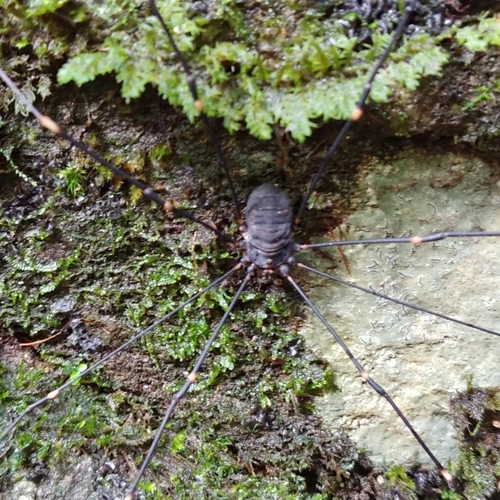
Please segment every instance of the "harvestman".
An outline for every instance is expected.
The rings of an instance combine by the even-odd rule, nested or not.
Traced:
[[[352,126],[363,114],[362,109],[370,92],[373,80],[408,23],[416,1],[410,1],[389,44],[370,75],[355,109],[330,148],[308,189],[297,214],[294,218],[289,199],[283,190],[271,184],[264,184],[251,193],[246,206],[246,222],[243,224],[242,213],[227,165],[216,137],[203,110],[203,104],[197,92],[195,79],[186,60],[179,50],[167,26],[153,1],[149,5],[161,24],[187,77],[188,85],[196,108],[209,134],[230,188],[237,218],[241,224],[242,240],[236,241],[220,231],[211,223],[204,221],[177,207],[173,201],[163,199],[153,189],[107,161],[94,151],[71,136],[49,117],[41,114],[23,95],[6,73],[0,67],[0,77],[45,128],[68,141],[122,178],[141,189],[144,195],[156,203],[164,210],[197,223],[212,231],[223,240],[238,247],[244,254],[240,261],[230,270],[169,313],[88,368],[78,374],[77,378],[81,378],[108,360],[201,296],[210,289],[241,269],[245,269],[245,275],[230,304],[180,390],[173,397],[147,454],[126,498],[132,499],[139,483],[152,458],[163,432],[177,405],[197,379],[198,373],[212,345],[248,283],[258,274],[278,274],[290,284],[307,304],[351,360],[361,377],[368,385],[388,402],[438,469],[451,488],[455,489],[458,485],[452,475],[445,469],[389,395],[369,374],[354,356],[341,338],[292,277],[289,270],[295,266],[398,304],[494,335],[500,336],[498,332],[477,326],[344,281],[304,264],[295,262],[294,254],[306,249],[351,245],[408,243],[415,244],[438,241],[447,238],[472,238],[490,236],[500,236],[500,232],[446,232],[422,236],[327,242],[307,245],[296,244],[292,239],[292,233],[299,223],[305,210],[307,203],[337,148]],[[73,378],[30,406],[5,429],[0,438],[5,439],[18,425],[25,416],[36,408],[54,399],[65,389],[75,382]]]

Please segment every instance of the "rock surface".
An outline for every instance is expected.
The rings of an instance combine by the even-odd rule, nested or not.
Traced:
[[[310,287],[310,296],[375,380],[386,389],[443,465],[458,455],[458,448],[448,406],[449,398],[458,391],[466,389],[468,380],[478,387],[500,386],[500,373],[496,368],[500,353],[500,338],[414,311],[318,277]],[[360,239],[430,234],[439,231],[472,231],[500,229],[500,189],[499,174],[495,166],[469,154],[406,150],[394,159],[371,162],[360,188],[365,202],[345,223],[346,239]],[[397,298],[494,330],[500,330],[500,301],[497,294],[500,283],[500,271],[498,238],[455,238],[413,247],[409,245],[363,245],[344,247],[351,273],[341,262],[333,269],[324,258],[310,251],[301,260],[334,275]],[[309,346],[323,354],[331,364],[339,390],[318,399],[316,403],[328,427],[345,429],[376,463],[395,462],[409,464],[429,464],[430,460],[388,404],[361,381],[354,367],[312,313],[308,313],[308,321],[302,332]],[[340,262],[338,250],[334,249],[330,254]]]

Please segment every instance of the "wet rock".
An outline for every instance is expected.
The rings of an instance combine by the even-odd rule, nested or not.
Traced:
[[[57,299],[53,302],[51,307],[54,313],[68,313],[72,311],[76,303],[76,298],[70,295],[66,295]]]

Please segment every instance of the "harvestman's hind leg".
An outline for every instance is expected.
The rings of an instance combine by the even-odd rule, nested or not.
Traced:
[[[475,386],[500,387],[500,375],[497,366],[500,355],[500,340],[496,337],[422,314],[320,279],[310,290],[311,297],[367,368],[391,393],[432,450],[445,463],[459,454],[447,402],[456,391],[465,389],[469,374]],[[349,239],[431,234],[435,231],[471,231],[500,229],[500,193],[489,165],[482,160],[449,152],[445,155],[416,149],[370,169],[361,186],[367,203],[347,220]],[[500,247],[498,237],[445,240],[421,245],[362,245],[343,248],[350,262],[351,275],[347,273],[334,248],[331,253],[340,263],[335,268],[312,250],[299,254],[300,260],[349,281],[497,331],[500,323],[500,306],[498,295],[500,284]],[[407,433],[389,409],[375,397],[360,390],[359,379],[346,368],[343,354],[320,329],[307,326],[302,331],[311,346],[324,353],[334,367],[342,392],[325,396],[319,406],[326,421],[334,428],[347,428],[358,443],[378,462],[389,461],[408,464],[428,463],[428,459],[415,443],[409,441]]]

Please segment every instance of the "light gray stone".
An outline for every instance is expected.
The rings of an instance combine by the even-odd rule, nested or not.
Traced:
[[[458,449],[450,419],[448,401],[455,392],[466,388],[469,376],[477,387],[500,387],[500,338],[401,307],[318,277],[309,281],[310,296],[375,380],[387,390],[443,465],[458,454]],[[350,228],[346,239],[428,234],[440,231],[500,230],[500,188],[496,172],[480,159],[455,155],[433,155],[411,152],[394,161],[371,164],[360,188],[366,203],[347,220],[343,230]],[[377,245],[344,247],[351,273],[340,262],[338,249],[330,252],[340,264],[336,267],[310,250],[302,261],[342,278],[404,300],[495,330],[500,331],[500,238],[461,238],[420,245]],[[429,464],[430,460],[388,404],[360,379],[356,370],[341,349],[313,315],[308,312],[308,320],[301,332],[309,346],[323,355],[331,364],[340,390],[317,399],[316,404],[329,428],[345,428],[375,462],[421,463]]]

